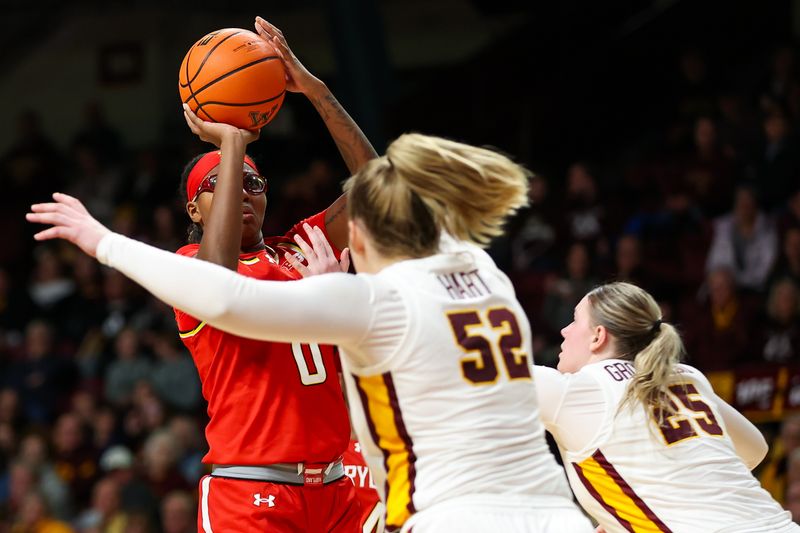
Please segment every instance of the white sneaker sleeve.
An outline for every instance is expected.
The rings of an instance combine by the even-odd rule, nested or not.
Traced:
[[[216,264],[170,253],[114,233],[102,238],[98,246],[97,257],[100,262],[116,269],[168,304],[229,333],[255,339],[282,342],[313,342],[339,345],[344,348],[360,346],[355,363],[361,366],[374,365],[393,355],[406,328],[405,308],[397,292],[383,286],[372,276],[343,274],[326,274],[291,282],[253,280]],[[380,333],[379,349],[372,350],[369,335],[374,329]]]

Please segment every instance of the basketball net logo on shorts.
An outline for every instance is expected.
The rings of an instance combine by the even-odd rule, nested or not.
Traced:
[[[262,503],[266,503],[270,508],[275,506],[274,500],[276,496],[272,495],[269,495],[265,498],[261,498],[261,493],[254,493],[254,500],[253,504],[258,507],[260,507]]]

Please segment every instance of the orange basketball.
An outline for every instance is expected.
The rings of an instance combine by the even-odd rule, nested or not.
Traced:
[[[281,60],[271,45],[252,32],[237,28],[226,28],[209,33],[194,44],[186,54],[179,71],[179,92],[182,101],[188,104],[197,116],[205,120],[231,124],[240,128],[254,130],[260,128],[272,120],[280,108],[284,99],[286,83],[285,71]]]

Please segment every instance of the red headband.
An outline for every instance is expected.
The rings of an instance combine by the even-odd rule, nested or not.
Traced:
[[[221,160],[221,151],[213,151],[205,154],[197,161],[191,170],[187,179],[187,201],[193,200],[199,187],[207,173],[213,168],[219,164]],[[257,173],[259,172],[254,162],[249,156],[245,155],[243,161],[247,164]]]

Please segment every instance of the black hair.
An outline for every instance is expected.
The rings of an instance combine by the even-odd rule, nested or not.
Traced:
[[[199,161],[205,154],[199,154],[189,161],[185,166],[182,172],[181,177],[179,192],[181,200],[182,200],[187,198],[187,190],[188,178],[191,171]],[[187,242],[190,244],[200,244],[203,234],[203,229],[201,225],[193,221],[192,221],[187,229]]]

